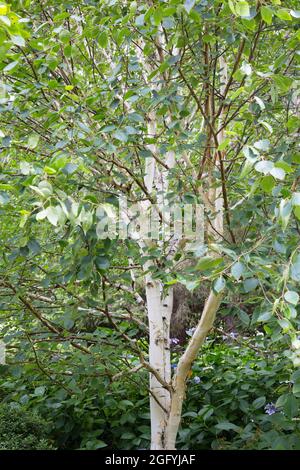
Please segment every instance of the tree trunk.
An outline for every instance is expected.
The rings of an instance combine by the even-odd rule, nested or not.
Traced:
[[[221,294],[216,294],[212,291],[211,291],[204,308],[201,318],[189,343],[177,366],[177,371],[173,379],[173,388],[174,392],[172,392],[170,413],[169,413],[166,431],[165,448],[167,450],[172,450],[176,449],[176,439],[181,419],[182,407],[186,389],[186,380],[192,364],[196,357],[200,348],[213,325],[217,311],[221,301]]]

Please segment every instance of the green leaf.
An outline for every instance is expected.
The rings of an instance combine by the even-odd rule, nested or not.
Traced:
[[[300,397],[300,383],[298,382],[296,382],[293,386],[293,387],[292,391],[295,396],[296,394],[296,397]]]
[[[39,142],[39,138],[40,138],[38,134],[32,134],[29,136],[28,143],[28,147],[32,149],[36,148]]]
[[[265,322],[269,321],[272,317],[273,316],[272,311],[265,311],[261,313],[257,316],[256,322]]]
[[[16,45],[20,47],[25,47],[26,44],[24,38],[22,36],[18,35],[12,35],[11,38],[12,42]]]
[[[290,271],[291,278],[295,281],[298,282],[300,281],[300,254],[297,254],[297,255],[291,266]]]
[[[261,179],[260,184],[263,190],[266,192],[270,193],[274,187],[275,186],[275,182],[273,177],[269,175],[265,176]]]
[[[289,91],[293,81],[290,77],[279,75],[274,75],[274,81],[276,84],[279,90],[285,93]]]
[[[295,206],[297,207],[294,207],[293,211],[295,216],[299,221],[300,219],[300,206]]]
[[[283,9],[278,9],[280,10],[275,11],[276,16],[281,19],[285,21],[291,21],[292,19],[292,18],[290,14],[287,10]]]
[[[213,287],[213,289],[217,294],[224,290],[226,285],[226,283],[225,279],[221,276],[214,282]]]
[[[273,177],[277,179],[284,180],[285,178],[285,171],[281,168],[280,168],[275,167],[271,169],[270,173]]]
[[[230,9],[235,16],[237,13],[235,7],[235,6],[232,0],[228,0],[228,4]]]
[[[224,430],[228,431],[232,430],[236,432],[240,432],[240,427],[230,422],[226,421],[218,423],[216,426],[215,426],[217,430]]]
[[[108,36],[106,32],[107,31],[103,31],[99,34],[98,38],[98,42],[99,44],[102,48],[106,48],[108,44]]]
[[[297,292],[293,291],[288,291],[284,294],[284,298],[285,300],[293,305],[297,305],[299,301],[299,296]]]
[[[289,331],[293,328],[291,323],[285,318],[278,320],[278,324],[279,324],[283,331],[283,333],[285,333]]]
[[[262,99],[257,96],[254,96],[255,101],[256,101],[259,106],[261,110],[264,110],[265,109],[265,105]]]
[[[260,161],[255,165],[255,170],[266,175],[266,174],[270,173],[274,166],[274,163],[270,161],[264,160]]]
[[[9,27],[10,25],[11,27],[11,22],[9,18],[8,17],[4,15],[0,15],[0,21],[4,23],[5,25]]]
[[[13,190],[15,189],[14,186],[10,185],[12,184],[0,183],[0,190]]]
[[[40,387],[36,387],[34,391],[34,395],[37,396],[43,396],[46,390],[46,387],[44,386],[38,386]]]
[[[231,141],[231,139],[230,138],[226,138],[218,147],[218,150],[222,150],[221,151],[227,148]]]
[[[262,396],[258,398],[253,401],[252,406],[254,409],[258,409],[263,407],[264,406],[266,402],[266,397],[264,396]]]
[[[38,186],[39,187],[34,186],[30,186],[31,190],[32,189],[41,196],[46,198],[52,194],[53,193],[53,189],[51,184],[47,181],[41,181]]]
[[[128,440],[130,440],[136,437],[135,434],[134,434],[131,432],[125,432],[121,435],[121,439]]]
[[[242,276],[245,271],[245,267],[243,263],[241,262],[236,262],[231,268],[231,273],[233,277],[237,280],[239,280]]]
[[[97,256],[95,259],[95,263],[98,268],[98,269],[103,270],[108,269],[110,265],[110,262],[108,258],[104,256]]]
[[[204,271],[209,270],[217,266],[222,262],[222,258],[215,258],[207,256],[205,257],[204,257],[197,263],[196,268],[199,270]]]
[[[164,15],[163,14],[163,9],[159,7],[155,9],[153,15],[154,24],[157,26],[161,23],[162,20]]]
[[[184,7],[188,14],[190,13],[196,2],[194,1],[196,0],[186,0],[184,4]]]
[[[239,0],[238,0],[235,5],[235,9],[237,14],[242,17],[249,17],[250,15],[250,10],[249,5],[247,1]]]
[[[292,200],[291,201],[293,206],[300,206],[300,192],[294,192],[292,196]]]
[[[279,208],[279,220],[282,226],[283,230],[285,230],[288,224],[292,210],[292,205],[290,200],[282,199],[284,200],[281,200]]]
[[[186,279],[181,276],[180,278],[180,282],[190,291],[192,291],[200,285],[200,280],[194,280]]]
[[[113,137],[120,141],[124,142],[125,143],[126,143],[128,139],[128,135],[123,131],[121,130],[117,130],[113,133]]]
[[[255,290],[259,283],[257,279],[255,278],[249,278],[245,280],[243,284],[244,290],[247,294],[248,293],[252,291]]]
[[[290,13],[292,17],[299,19],[300,17],[300,10],[291,10]]]
[[[260,10],[260,11],[263,21],[269,25],[272,24],[273,11],[268,7],[264,6],[262,6]]]
[[[254,143],[254,147],[259,150],[266,152],[270,149],[270,141],[266,139],[262,139],[264,140],[260,140]]]
[[[59,218],[59,216],[56,207],[52,206],[49,206],[46,210],[46,216],[48,220],[52,225],[56,226],[58,222]]]
[[[295,396],[293,394],[289,393],[280,397],[279,398],[276,403],[277,408],[278,407],[282,407],[283,409],[284,414],[290,419],[296,417],[299,411],[299,402]]]
[[[11,71],[16,68],[19,64],[19,62],[18,61],[14,61],[10,63],[4,67],[3,72],[6,72]],[[1,16],[0,18],[1,20]]]

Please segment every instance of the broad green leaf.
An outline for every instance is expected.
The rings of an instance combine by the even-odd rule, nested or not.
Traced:
[[[262,139],[264,140],[260,140],[254,143],[254,147],[257,149],[265,152],[269,150],[270,148],[270,141],[266,139]]]
[[[226,286],[226,282],[223,276],[221,276],[214,282],[213,287],[213,289],[217,294],[224,290],[225,286]]]
[[[195,0],[186,0],[184,4],[184,7],[188,14],[190,13],[196,2]]]
[[[280,10],[275,11],[276,16],[281,19],[285,21],[291,21],[292,19],[291,15],[288,10],[282,9],[278,9]]]
[[[237,280],[239,280],[242,276],[245,271],[245,267],[243,263],[239,261],[238,260],[231,268],[231,273],[233,277]]]
[[[255,290],[258,285],[259,284],[258,279],[254,278],[247,278],[243,283],[244,290],[247,294],[248,293],[252,291]]]
[[[240,432],[240,427],[230,422],[220,422],[215,426],[217,430],[223,430],[230,431],[232,430],[236,432]]]
[[[299,19],[300,17],[300,10],[291,10],[290,13],[292,17]]]
[[[264,110],[265,109],[265,105],[262,99],[256,96],[254,98],[257,103],[260,107],[261,110]]]
[[[3,71],[6,72],[12,71],[14,69],[19,65],[19,62],[18,61],[14,61],[12,62],[11,62],[7,65],[4,67]],[[0,18],[1,20],[1,15]]]
[[[97,256],[95,259],[95,263],[97,267],[101,270],[105,270],[105,269],[109,268],[110,264],[110,262],[108,258],[104,256]]]
[[[250,14],[250,10],[249,5],[247,1],[239,0],[235,3],[235,10],[238,15],[244,17],[248,17]]]
[[[269,321],[272,317],[273,316],[272,311],[265,311],[261,313],[260,313],[257,318],[256,321],[259,322],[265,322]]]
[[[285,178],[285,171],[281,168],[274,167],[270,170],[270,174],[275,178],[280,180],[284,180]]]
[[[282,200],[281,200],[279,208],[279,219],[281,223],[283,230],[285,230],[288,224],[289,220],[292,210],[292,205],[290,200],[286,200],[284,199]]]
[[[5,25],[9,27],[10,25],[11,27],[11,22],[9,18],[8,17],[4,15],[0,15],[0,21],[5,24]]]
[[[128,134],[123,131],[119,129],[120,130],[116,130],[113,134],[113,137],[118,140],[122,142],[127,142],[128,138]]]
[[[209,270],[217,266],[222,262],[222,258],[215,258],[207,256],[205,257],[204,257],[197,263],[196,268],[199,270],[206,271],[204,270]]]
[[[292,200],[291,201],[293,206],[300,206],[300,192],[294,192],[292,196]]]
[[[25,47],[26,44],[24,38],[22,36],[18,35],[12,35],[11,38],[12,42],[16,45],[21,47]]]
[[[108,36],[106,32],[107,31],[103,31],[99,34],[98,39],[99,44],[102,48],[106,48],[108,44]]]
[[[260,184],[263,190],[266,192],[270,193],[274,187],[275,185],[275,181],[273,177],[269,175],[265,176],[261,179]]]
[[[218,149],[222,151],[223,150],[225,150],[228,146],[230,144],[231,140],[230,138],[226,138],[218,147]]]
[[[260,11],[263,21],[269,25],[272,24],[273,10],[266,6],[262,6],[260,10]]]
[[[274,75],[274,80],[279,90],[285,93],[289,91],[293,81],[290,77],[285,76],[281,75]]]
[[[270,171],[274,169],[274,163],[270,161],[265,160],[259,161],[261,162],[256,163],[255,167],[256,171],[257,171],[266,175],[267,174],[272,172]]]
[[[228,4],[230,9],[231,9],[232,13],[236,15],[237,13],[236,11],[234,2],[232,0],[228,0]]]
[[[266,402],[266,397],[264,396],[262,396],[258,398],[253,401],[252,406],[254,409],[258,409],[263,407],[264,406]]]
[[[299,282],[300,280],[300,255],[299,253],[291,266],[290,273],[291,277],[294,281]]]
[[[40,138],[38,134],[32,134],[29,136],[28,143],[28,147],[32,149],[36,148],[39,142],[39,138]]]
[[[299,301],[299,296],[297,292],[293,291],[287,291],[284,295],[285,300],[293,305],[297,305]]]

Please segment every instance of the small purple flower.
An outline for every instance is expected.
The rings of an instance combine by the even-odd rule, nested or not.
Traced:
[[[177,367],[177,364],[171,364],[171,368],[174,369],[178,368]]]
[[[276,407],[274,403],[269,403],[263,408],[265,409],[265,413],[269,415],[272,415],[279,411]]]
[[[180,341],[178,338],[170,338],[170,345],[177,345]]]
[[[195,376],[193,379],[193,381],[195,384],[199,384],[201,382],[201,378],[199,376]]]
[[[196,329],[197,328],[191,328],[186,330],[186,334],[189,336],[192,336],[194,333]]]

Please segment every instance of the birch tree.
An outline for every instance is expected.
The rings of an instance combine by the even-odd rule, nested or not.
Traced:
[[[2,113],[2,164],[1,202],[6,209],[6,221],[14,217],[13,203],[17,209],[17,240],[0,279],[4,295],[25,312],[48,333],[50,342],[66,342],[70,356],[74,349],[87,357],[96,370],[102,360],[101,337],[83,334],[81,319],[85,313],[115,331],[117,341],[136,355],[140,363],[125,373],[136,375],[142,368],[148,370],[151,423],[151,448],[158,450],[175,449],[189,372],[229,292],[240,287],[244,294],[264,285],[263,274],[255,275],[243,268],[274,236],[279,227],[285,229],[290,218],[299,219],[299,197],[290,195],[298,188],[296,138],[299,123],[297,94],[296,51],[299,34],[295,1],[224,1],[220,0],[153,2],[103,0],[98,2],[12,2],[12,6],[0,6],[1,35]],[[181,283],[190,291],[209,285],[209,293],[191,336],[172,375],[170,326],[173,308],[173,291]],[[194,224],[194,233],[177,235],[171,213],[175,207],[182,213],[191,206],[203,208]],[[127,329],[132,323],[149,337],[148,352]],[[158,238],[151,238],[151,227],[145,230],[143,216],[151,215],[158,225]],[[35,240],[41,232],[52,241],[51,256]],[[106,237],[99,236],[99,224],[105,228],[107,221],[113,229]],[[117,369],[108,374],[111,380],[122,379],[123,373]],[[259,233],[266,217],[271,221],[265,233]],[[125,208],[118,212],[120,198],[128,200]],[[120,223],[125,224],[126,237],[120,237]],[[36,359],[35,340],[27,336]],[[57,309],[57,316],[46,313],[49,306]],[[280,150],[281,139],[286,139],[287,147]],[[280,303],[273,299],[275,312]],[[61,311],[62,301],[69,308]],[[204,226],[204,234],[195,232]],[[16,259],[16,267],[9,259]]]

